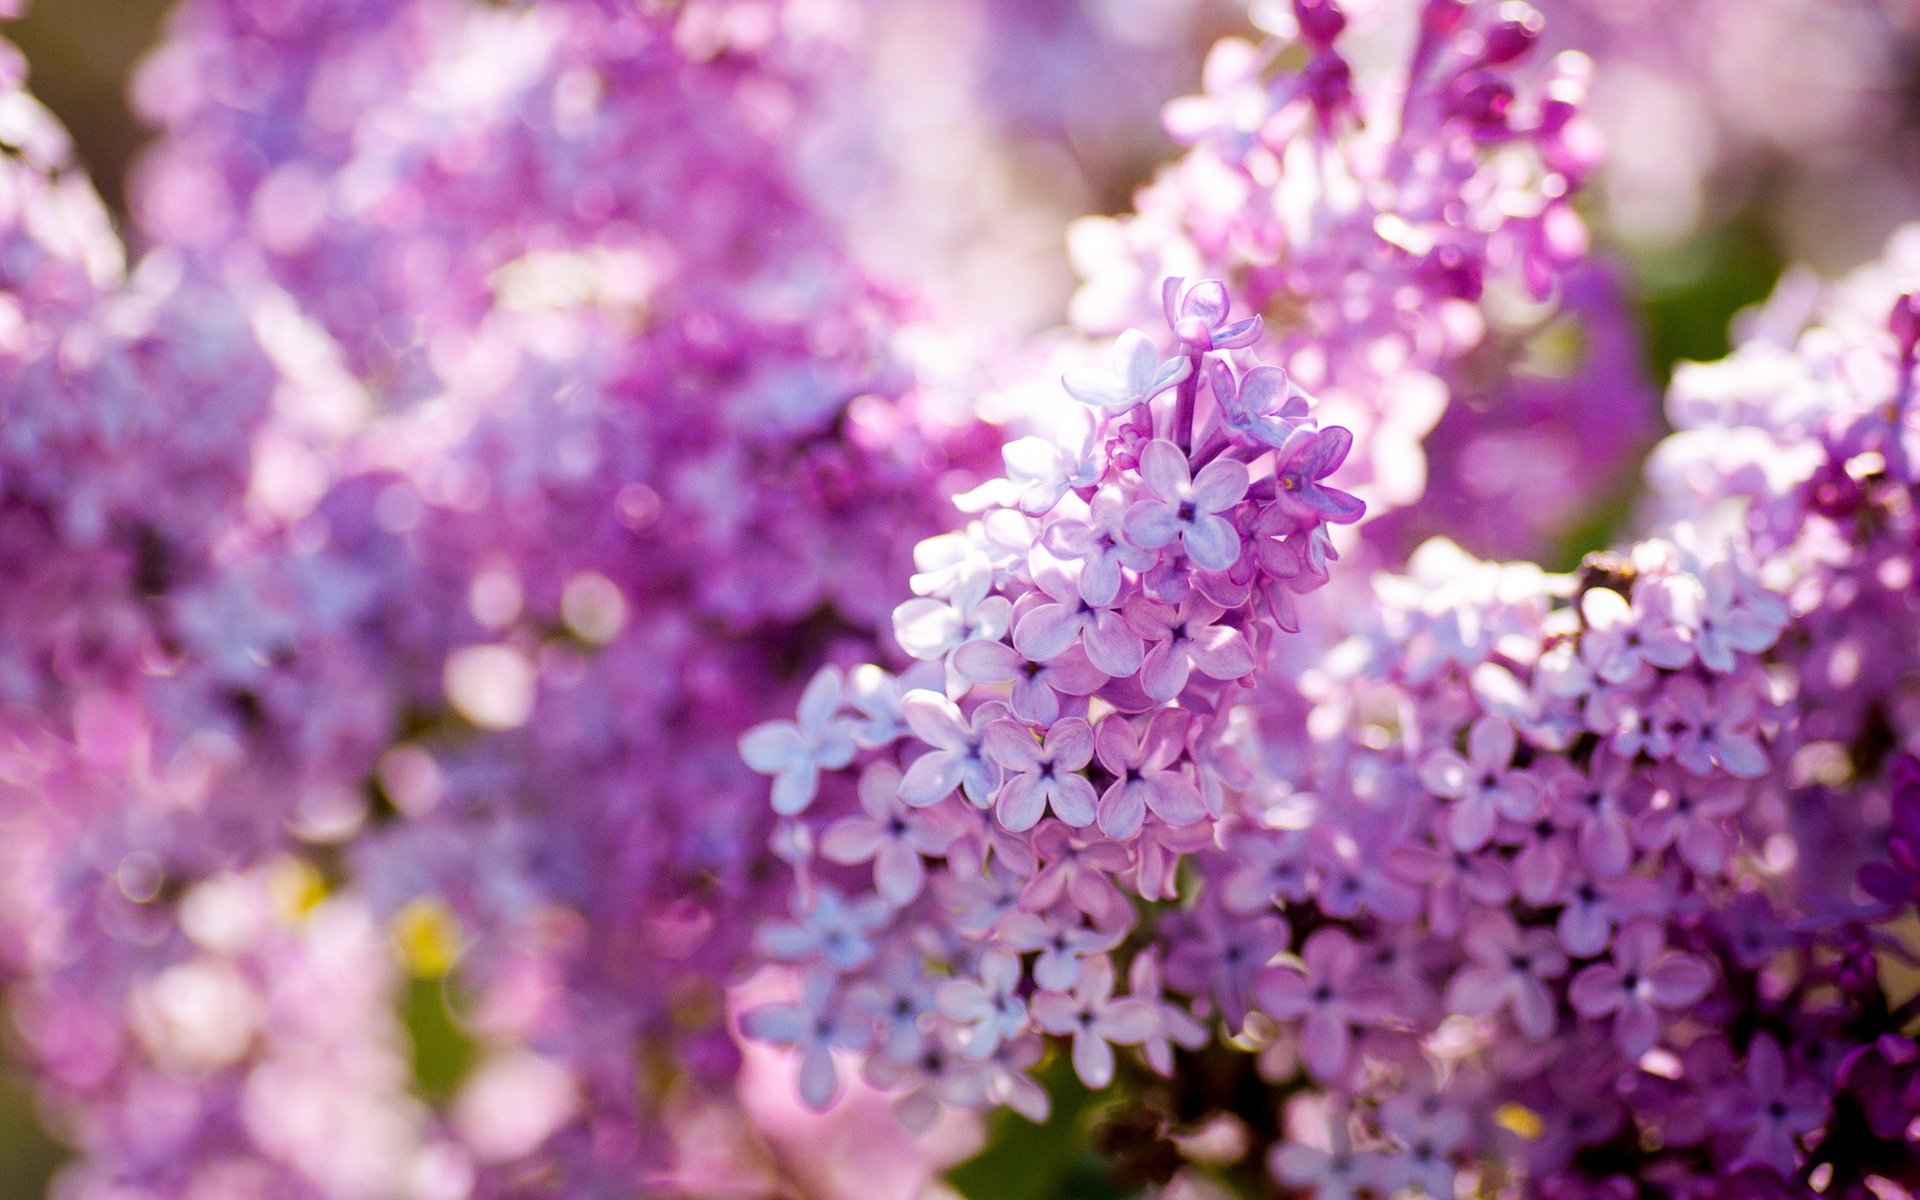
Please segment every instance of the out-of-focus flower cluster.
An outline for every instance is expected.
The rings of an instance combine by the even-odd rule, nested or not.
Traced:
[[[837,229],[812,207],[781,148],[836,52],[803,10],[705,3],[651,16],[582,3],[514,10],[453,3],[275,6],[187,3],[138,87],[165,134],[142,169],[135,207],[157,246],[125,284],[109,223],[10,62],[8,346],[5,486],[9,848],[7,944],[26,1056],[79,1159],[63,1195],[437,1197],[639,1187],[673,1165],[665,1115],[724,1097],[737,1069],[723,997],[748,952],[746,913],[779,905],[760,791],[733,749],[739,731],[785,705],[796,660],[845,641],[875,655],[876,600],[999,440],[919,392],[892,343],[896,303],[851,263]],[[403,1002],[458,1018],[451,1078],[421,1080],[395,1025]]]
[[[1234,38],[1218,44],[1208,57],[1204,94],[1169,106],[1167,127],[1190,151],[1139,195],[1137,215],[1077,225],[1071,249],[1087,280],[1073,301],[1073,320],[1090,331],[1109,331],[1132,320],[1142,280],[1197,272],[1226,279],[1237,301],[1265,317],[1273,340],[1269,356],[1356,434],[1353,486],[1380,514],[1452,485],[1428,478],[1421,442],[1449,402],[1448,376],[1473,352],[1512,355],[1489,341],[1505,311],[1535,308],[1586,249],[1586,231],[1570,199],[1599,156],[1598,139],[1580,111],[1590,65],[1577,53],[1535,62],[1542,18],[1526,4],[1366,5],[1353,15],[1331,3],[1295,5],[1295,36],[1257,45]]]
[[[1716,235],[1731,221],[1754,217],[1789,258],[1831,266],[1855,263],[1875,253],[1878,239],[1912,214],[1915,147],[1909,114],[1916,67],[1920,67],[1920,16],[1910,4],[1882,0],[1541,0],[1554,44],[1578,48],[1593,57],[1599,69],[1591,115],[1610,140],[1608,164],[1594,198],[1608,232],[1652,257],[1693,257],[1690,239]]]

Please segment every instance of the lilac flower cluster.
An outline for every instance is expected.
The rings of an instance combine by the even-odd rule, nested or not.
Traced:
[[[1660,535],[1560,576],[1429,542],[1361,598],[1337,583],[1294,640],[1252,636],[1256,664],[1222,704],[1203,655],[1173,691],[1156,638],[1109,582],[1152,596],[1165,567],[1148,552],[1178,544],[1210,618],[1215,500],[1206,471],[1169,473],[1139,437],[1108,437],[1106,467],[1138,473],[1137,489],[1098,505],[1107,478],[1086,464],[1101,435],[1015,444],[974,529],[927,545],[895,631],[923,665],[903,675],[818,676],[800,720],[750,732],[742,750],[775,777],[775,805],[802,818],[781,837],[798,870],[794,918],[762,932],[762,953],[794,968],[800,1000],[747,1011],[745,1032],[799,1050],[802,1094],[830,1103],[842,1053],[854,1050],[913,1122],[946,1107],[1002,1103],[1039,1117],[1045,1097],[1025,1075],[1054,1036],[1086,1087],[1123,1089],[1152,1181],[1256,1167],[1283,1186],[1328,1196],[1521,1188],[1536,1195],[1877,1196],[1916,1186],[1914,1004],[1883,979],[1883,965],[1920,963],[1896,925],[1920,896],[1915,712],[1913,375],[1920,337],[1908,239],[1839,289],[1790,279],[1727,363],[1684,368],[1668,401],[1677,428],[1650,463]],[[1071,392],[1120,413],[1181,375],[1142,334],[1126,337],[1111,378],[1069,377]],[[1235,409],[1255,377],[1204,364],[1208,395],[1241,445],[1265,444],[1272,404]],[[1255,612],[1274,629],[1299,629],[1298,613],[1271,603]],[[1059,514],[1087,489],[1086,517]],[[969,563],[990,582],[960,590]]]
[[[1112,368],[1071,371],[1063,385],[1088,413],[1064,437],[1023,437],[1005,448],[1006,474],[960,499],[979,516],[968,528],[920,544],[912,598],[893,610],[893,634],[916,665],[897,675],[873,665],[816,674],[793,719],[764,723],[741,737],[742,757],[773,778],[772,807],[795,821],[780,837],[797,869],[793,919],[760,930],[763,952],[800,969],[801,999],[745,1013],[748,1034],[801,1049],[801,1092],[818,1107],[834,1099],[836,1049],[866,1050],[869,1076],[903,1093],[903,1116],[924,1125],[942,1104],[969,1108],[1002,1101],[1035,1113],[1046,1097],[1020,1070],[1037,1059],[1040,1032],[1072,1037],[1075,1065],[1091,1087],[1115,1077],[1114,1044],[1142,1044],[1165,1067],[1172,1037],[1189,1042],[1201,1027],[1159,998],[1159,948],[1133,954],[1128,996],[1116,999],[1115,952],[1129,935],[1161,943],[1126,898],[1173,899],[1184,858],[1212,841],[1240,767],[1226,743],[1243,714],[1238,701],[1275,637],[1297,628],[1295,597],[1327,580],[1328,524],[1356,522],[1364,506],[1325,482],[1347,455],[1349,431],[1311,423],[1309,401],[1274,367],[1237,368],[1231,353],[1260,337],[1260,318],[1231,319],[1223,284],[1169,280],[1162,295],[1173,355],[1137,330],[1116,340]]]
[[[1265,316],[1273,341],[1268,357],[1323,403],[1328,418],[1353,428],[1360,453],[1350,468],[1351,484],[1379,515],[1419,499],[1428,481],[1421,441],[1461,391],[1484,413],[1503,406],[1457,375],[1470,354],[1482,360],[1481,378],[1501,380],[1540,328],[1559,279],[1586,252],[1586,232],[1571,199],[1599,157],[1598,139],[1581,111],[1590,63],[1574,53],[1540,66],[1529,62],[1543,24],[1527,4],[1430,0],[1413,16],[1395,5],[1290,4],[1291,29],[1261,45],[1227,38],[1208,56],[1204,95],[1176,101],[1166,112],[1168,130],[1191,149],[1136,197],[1137,214],[1077,224],[1070,249],[1086,281],[1072,303],[1075,323],[1104,334],[1138,319],[1136,295],[1163,274],[1204,274],[1225,280],[1236,303]],[[1450,480],[1434,480],[1436,495],[1458,490]]]

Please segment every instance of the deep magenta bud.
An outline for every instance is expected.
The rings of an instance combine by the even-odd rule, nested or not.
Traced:
[[[1495,25],[1487,31],[1483,64],[1498,65],[1513,61],[1528,52],[1543,31],[1545,22],[1538,10],[1521,0],[1508,0],[1497,9]]]
[[[1920,292],[1907,292],[1896,299],[1889,315],[1888,326],[1896,340],[1903,358],[1911,358],[1914,354],[1916,344],[1920,342]]]
[[[1477,126],[1504,129],[1515,95],[1513,87],[1506,81],[1490,74],[1477,73],[1464,78],[1456,85],[1452,100],[1453,114]]]
[[[1335,0],[1293,0],[1294,13],[1303,37],[1319,49],[1328,49],[1345,28],[1346,17]]]
[[[1428,0],[1422,18],[1425,33],[1429,36],[1445,38],[1460,28],[1466,13],[1469,0]]]

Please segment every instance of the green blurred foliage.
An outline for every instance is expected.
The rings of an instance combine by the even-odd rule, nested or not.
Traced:
[[[421,1096],[436,1101],[447,1099],[467,1074],[475,1058],[475,1044],[456,1022],[448,992],[449,982],[444,978],[415,978],[409,982],[403,1001],[402,1016],[412,1047],[412,1060],[415,1083]]]
[[[27,55],[31,70],[29,87],[67,126],[104,199],[116,214],[124,214],[127,171],[146,133],[130,112],[125,87],[138,58],[155,42],[171,0],[31,0],[27,16],[5,28],[6,35]]]
[[[1105,1160],[1092,1149],[1091,1136],[1100,1110],[1108,1106],[1082,1086],[1066,1057],[1057,1054],[1043,1069],[1040,1078],[1053,1103],[1048,1121],[1038,1125],[1008,1110],[997,1111],[988,1119],[988,1140],[982,1153],[951,1170],[947,1180],[966,1200],[1121,1200],[1131,1194],[1114,1184]]]
[[[15,1071],[0,1072],[0,1196],[12,1200],[23,1200],[44,1195],[49,1181],[66,1156],[66,1151],[45,1132],[38,1120],[36,1110],[25,1081]]]
[[[1694,239],[1682,248],[1657,254],[1643,253],[1633,264],[1647,338],[1649,366],[1662,386],[1670,379],[1674,366],[1681,361],[1712,361],[1724,357],[1730,349],[1730,321],[1739,310],[1766,299],[1785,265],[1757,214],[1750,212],[1714,233]]]

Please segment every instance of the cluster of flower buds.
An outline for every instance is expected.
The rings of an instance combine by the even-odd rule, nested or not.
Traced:
[[[1415,18],[1402,5],[1294,0],[1291,29],[1259,46],[1232,37],[1217,44],[1207,61],[1204,95],[1175,101],[1166,112],[1168,129],[1191,149],[1136,197],[1136,215],[1079,222],[1069,247],[1086,281],[1073,300],[1072,319],[1091,333],[1109,333],[1138,320],[1139,294],[1162,274],[1203,274],[1225,280],[1236,305],[1266,316],[1270,343],[1263,353],[1320,401],[1324,417],[1352,428],[1359,447],[1347,478],[1378,516],[1420,498],[1427,478],[1420,442],[1448,406],[1453,377],[1469,354],[1510,365],[1540,328],[1539,305],[1586,252],[1587,233],[1571,199],[1598,159],[1598,142],[1582,111],[1589,64],[1578,54],[1559,55],[1544,69],[1530,62],[1543,20],[1529,4],[1488,0],[1425,0]],[[1504,325],[1496,308],[1530,313]],[[1432,491],[1450,494],[1450,480],[1434,480]]]
[[[893,612],[895,638],[918,664],[897,676],[869,664],[845,675],[830,666],[813,678],[794,720],[763,723],[740,739],[744,759],[773,778],[773,808],[796,819],[781,837],[798,870],[792,920],[762,929],[763,950],[800,970],[802,999],[745,1014],[750,1035],[803,1048],[802,1092],[819,1106],[835,1094],[834,1048],[866,1049],[869,1076],[903,1092],[908,1115],[929,1120],[937,1106],[1009,1101],[1030,1112],[1045,1096],[1025,1075],[1041,1032],[1073,1038],[1075,1063],[1090,1086],[1105,1086],[1116,1071],[1111,1044],[1142,1044],[1165,1067],[1171,1038],[1188,1041],[1200,1028],[1159,999],[1159,950],[1133,955],[1128,997],[1114,998],[1116,951],[1127,937],[1158,938],[1126,898],[1173,899],[1183,859],[1212,841],[1242,770],[1226,744],[1248,682],[1277,635],[1296,628],[1294,597],[1327,579],[1327,524],[1357,521],[1361,503],[1325,482],[1347,454],[1349,432],[1311,423],[1309,403],[1275,367],[1237,368],[1230,353],[1259,337],[1260,319],[1232,320],[1221,283],[1170,280],[1163,291],[1173,355],[1136,330],[1115,342],[1112,370],[1075,370],[1063,382],[1088,415],[1064,438],[1024,437],[1005,448],[1007,474],[961,499],[981,515],[966,529],[921,543],[911,598]]]

